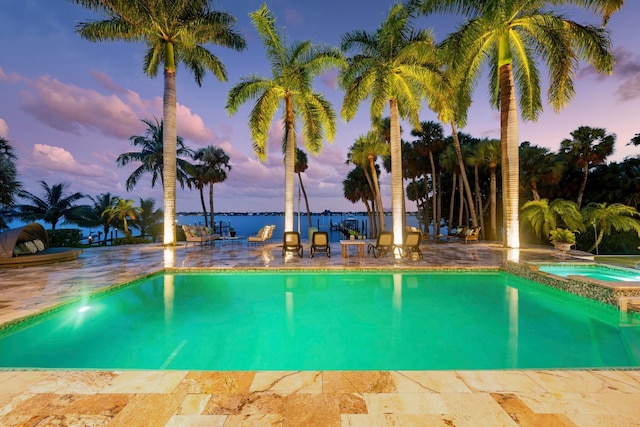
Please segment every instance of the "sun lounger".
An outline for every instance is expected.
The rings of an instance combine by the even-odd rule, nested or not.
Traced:
[[[283,242],[282,257],[284,258],[286,252],[295,252],[299,257],[303,257],[303,248],[301,243],[300,234],[294,231],[284,232]]]
[[[464,238],[465,238],[465,243],[472,241],[478,241],[479,234],[481,227],[475,227],[467,230],[467,231]]]
[[[311,254],[310,257],[313,257],[316,252],[325,252],[330,259],[331,256],[331,252],[330,248],[329,235],[326,231],[317,231],[312,234]]]
[[[423,255],[420,249],[421,236],[421,232],[410,231],[405,233],[403,245],[394,245],[394,247],[400,251],[400,253],[403,257],[407,257],[416,254],[422,259]]]
[[[393,251],[393,233],[389,231],[384,231],[379,234],[375,244],[368,244],[367,249],[367,253],[373,252],[373,257],[377,258],[382,255],[385,255]]]
[[[259,230],[256,234],[247,238],[247,243],[263,243],[271,241],[274,229],[275,229],[275,225],[266,225]]]

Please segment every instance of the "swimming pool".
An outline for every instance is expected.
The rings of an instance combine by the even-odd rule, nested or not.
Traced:
[[[0,367],[19,368],[234,370],[405,370],[636,367],[640,358],[640,327],[619,326],[617,311],[504,272],[288,272],[162,273],[84,300],[8,328],[0,332]]]
[[[640,271],[636,271],[629,269],[596,264],[546,264],[538,266],[540,271],[564,277],[572,275],[578,275],[609,282],[640,282]]]

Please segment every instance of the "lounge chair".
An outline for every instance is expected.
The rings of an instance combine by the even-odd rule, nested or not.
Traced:
[[[465,243],[469,242],[470,241],[478,241],[479,234],[481,227],[476,227],[468,229],[465,235]]]
[[[331,256],[331,252],[330,248],[329,235],[326,231],[317,231],[312,234],[311,254],[310,257],[314,256],[315,252],[325,252],[330,259]]]
[[[393,242],[393,233],[388,231],[382,231],[378,236],[375,244],[368,244],[367,249],[367,253],[373,251],[373,255],[376,259],[381,255],[385,255],[392,252],[394,247]]]
[[[247,238],[247,243],[264,243],[271,240],[273,232],[275,225],[266,225],[259,230],[256,234]]]
[[[83,252],[78,248],[65,247],[54,248],[49,246],[48,234],[42,225],[38,223],[32,223],[25,226],[13,229],[10,229],[0,233],[0,268],[9,267],[21,267],[74,260]]]
[[[290,231],[284,233],[283,242],[282,257],[284,257],[286,252],[295,252],[299,257],[303,257],[303,248],[302,246],[299,232]]]
[[[394,245],[395,248],[399,249],[400,253],[403,257],[409,256],[415,253],[417,253],[420,258],[424,257],[420,249],[421,237],[421,232],[410,231],[405,233],[404,240],[403,244],[399,246],[398,245]]]

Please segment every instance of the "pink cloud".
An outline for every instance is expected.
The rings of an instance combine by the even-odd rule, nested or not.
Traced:
[[[72,84],[67,84],[46,75],[28,83],[29,89],[21,92],[23,109],[44,123],[60,131],[79,134],[84,130],[94,131],[110,137],[126,139],[143,131],[140,120],[144,118],[149,119],[162,117],[162,97],[156,97],[149,99],[142,98],[138,93],[123,88],[113,83],[109,77],[101,73],[93,72],[94,77],[102,86],[117,94],[105,95],[95,90],[85,89]],[[216,135],[214,131],[206,127],[201,117],[193,112],[189,107],[179,104],[176,108],[178,134],[184,138],[205,144],[209,144],[215,141]]]
[[[63,148],[44,144],[34,144],[32,152],[32,159],[35,165],[47,169],[54,171],[63,172],[75,175],[90,176],[99,176],[103,170],[93,165],[79,164],[71,153]]]
[[[15,82],[21,81],[23,78],[19,75],[15,73],[7,74],[6,74],[1,66],[0,67],[0,80],[2,81]]]
[[[94,78],[100,85],[102,87],[107,90],[111,92],[118,93],[126,93],[127,90],[120,86],[114,83],[112,79],[106,74],[92,69],[91,74]]]
[[[0,118],[0,137],[8,138],[9,133],[9,129],[8,125],[4,119]]]

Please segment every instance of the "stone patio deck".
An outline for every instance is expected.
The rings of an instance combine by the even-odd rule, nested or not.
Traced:
[[[0,370],[0,426],[213,426],[476,426],[480,425],[503,426],[640,426],[640,370],[396,371],[203,372],[199,371],[60,371]],[[333,243],[331,259],[321,253],[312,259],[308,258],[310,248],[305,244],[305,258],[281,258],[279,244],[249,246],[245,243],[241,245],[220,245],[191,248],[178,247],[166,249],[158,245],[87,249],[77,260],[52,265],[0,270],[0,323],[4,324],[101,289],[167,268],[253,269],[258,268],[326,269],[359,268],[411,269],[500,267],[515,256],[521,261],[556,261],[553,250],[531,249],[509,254],[497,245],[453,243],[423,245],[424,258],[420,260],[375,259],[370,256],[341,258],[339,243]]]

